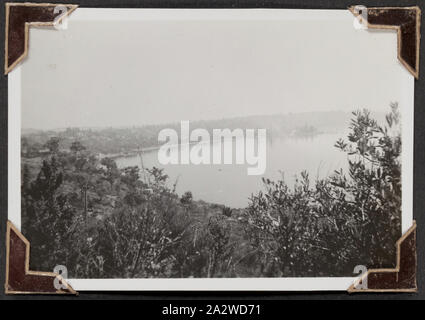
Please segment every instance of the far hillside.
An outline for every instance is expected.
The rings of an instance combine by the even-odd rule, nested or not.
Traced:
[[[89,151],[111,156],[121,154],[131,153],[137,150],[158,147],[158,133],[165,128],[172,128],[179,132],[180,128],[180,122],[173,123],[126,127],[84,128],[70,128],[50,130],[22,129],[22,155],[29,158],[36,157],[48,152],[46,144],[52,137],[58,138],[60,150],[69,150],[73,142],[80,141]],[[191,129],[202,128],[209,130],[229,128],[253,129],[264,128],[268,130],[268,135],[272,137],[306,136],[332,132],[341,132],[347,128],[351,114],[337,111],[316,112],[285,114],[263,115],[210,120],[199,120],[190,122]]]

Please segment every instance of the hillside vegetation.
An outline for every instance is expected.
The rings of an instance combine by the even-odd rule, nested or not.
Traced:
[[[401,204],[401,140],[397,105],[392,105],[391,112],[387,115],[385,125],[381,125],[365,110],[353,112],[348,137],[335,142],[335,147],[346,153],[349,168],[347,172],[337,171],[323,179],[312,181],[307,172],[301,172],[295,187],[289,187],[283,179],[275,181],[264,180],[265,191],[254,191],[246,208],[237,210],[220,205],[193,200],[190,190],[180,197],[164,171],[152,167],[143,172],[137,167],[118,168],[114,159],[96,157],[95,152],[115,152],[122,139],[130,143],[124,147],[129,149],[145,129],[134,129],[137,133],[130,139],[115,132],[109,150],[102,149],[109,143],[101,144],[100,139],[109,139],[108,130],[86,131],[82,139],[72,140],[81,132],[73,128],[56,136],[34,134],[32,138],[27,137],[28,149],[36,143],[47,152],[34,158],[22,157],[22,228],[31,243],[31,269],[51,271],[57,265],[66,265],[70,277],[79,278],[210,277],[277,277],[300,276],[352,276],[355,265],[365,265],[369,267],[389,267],[395,264],[395,242],[400,236]],[[122,129],[129,134],[133,129]]]

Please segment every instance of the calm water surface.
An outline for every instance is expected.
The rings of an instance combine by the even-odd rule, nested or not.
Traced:
[[[268,140],[267,149],[267,164],[265,174],[261,176],[247,176],[247,165],[163,165],[158,162],[157,151],[145,152],[143,156],[144,166],[148,168],[153,167],[163,168],[170,178],[169,182],[171,186],[177,180],[177,191],[180,195],[186,191],[191,191],[195,199],[215,203],[224,204],[233,208],[245,207],[248,203],[248,199],[251,194],[263,189],[262,177],[273,179],[280,179],[284,175],[286,182],[290,185],[294,184],[296,177],[301,171],[306,170],[310,175],[312,183],[316,177],[324,177],[341,168],[346,169],[347,165],[347,159],[346,154],[333,147],[338,138],[344,137],[344,133],[332,134],[327,133],[308,138],[283,138]],[[118,166],[122,167],[140,165],[140,156],[135,156],[116,159]]]

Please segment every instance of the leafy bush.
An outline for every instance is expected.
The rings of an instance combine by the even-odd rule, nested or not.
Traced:
[[[347,154],[349,165],[348,176],[341,169],[329,177],[318,181],[312,187],[307,173],[303,172],[300,179],[292,190],[283,180],[277,181],[264,180],[265,191],[252,196],[247,211],[247,232],[251,245],[258,253],[259,273],[283,276],[318,275],[350,275],[356,265],[365,265],[369,267],[389,267],[395,264],[395,242],[400,237],[401,199],[401,139],[399,125],[400,115],[396,104],[392,104],[392,112],[386,116],[387,125],[382,127],[372,118],[367,110],[354,112],[347,143],[342,139],[336,142],[336,147]]]

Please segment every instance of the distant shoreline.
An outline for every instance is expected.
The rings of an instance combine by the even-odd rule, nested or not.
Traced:
[[[129,157],[135,156],[139,154],[140,152],[142,153],[149,152],[157,150],[159,150],[161,146],[154,146],[150,147],[142,148],[139,150],[133,150],[125,152],[110,154],[101,154],[101,157],[99,158],[108,158],[113,159]]]
[[[115,160],[119,158],[125,158],[137,156],[140,153],[148,153],[154,151],[156,151],[160,149],[162,145],[158,145],[160,146],[155,146],[147,147],[136,150],[132,150],[124,152],[108,154],[101,154],[100,158],[109,158]],[[306,136],[300,135],[301,136],[294,135],[291,133],[292,134],[286,137],[293,139],[298,137],[299,138],[305,138],[310,136],[310,135],[304,135]],[[328,132],[318,131],[313,134],[311,136],[315,136],[327,133],[330,133]],[[191,146],[198,143],[200,143],[196,141],[193,141],[188,143]],[[178,144],[172,146],[180,148],[181,144],[182,143],[178,143],[180,144]]]
[[[158,150],[160,149],[162,145],[158,145],[160,146],[154,146],[138,149],[140,150],[133,150],[125,152],[110,154],[102,154],[101,158],[109,158],[113,159],[131,157],[138,155],[140,152],[143,153],[147,153]],[[190,142],[189,145],[192,145],[198,143],[196,142]],[[179,147],[181,146],[180,142],[179,144],[178,144],[174,146]]]

